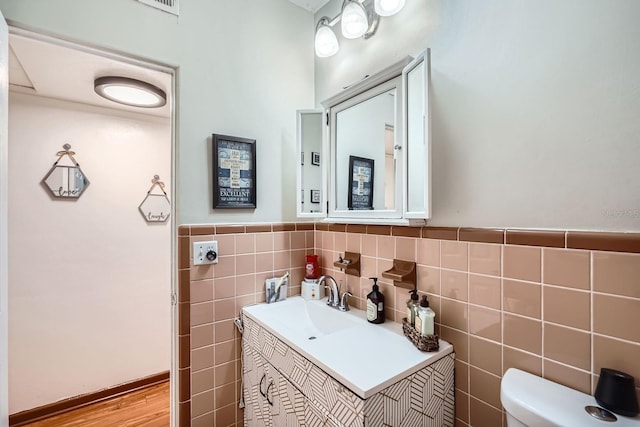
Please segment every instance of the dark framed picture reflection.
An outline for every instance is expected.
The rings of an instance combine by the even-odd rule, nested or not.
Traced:
[[[311,203],[320,203],[320,198],[321,195],[320,190],[310,190],[310,195],[311,195],[310,199]]]
[[[318,152],[312,152],[311,155],[311,161],[312,165],[320,166],[320,153]]]
[[[257,196],[256,189],[256,140],[216,134],[212,134],[212,159],[213,209],[255,209]]]
[[[348,210],[369,210],[373,209],[374,160],[355,156],[349,156],[349,182],[348,205]]]

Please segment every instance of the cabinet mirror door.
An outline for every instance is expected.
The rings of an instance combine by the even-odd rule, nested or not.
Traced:
[[[405,104],[405,141],[406,183],[404,187],[405,195],[405,218],[419,218],[426,219],[430,217],[431,195],[430,177],[431,173],[430,115],[429,110],[429,78],[430,62],[429,49],[415,58],[403,71],[403,85]]]
[[[326,161],[323,148],[323,119],[324,113],[322,109],[315,109],[311,110],[297,110],[297,162],[298,166],[297,181],[297,204],[299,217],[325,217],[326,196],[324,196],[326,187],[324,183],[326,179]]]

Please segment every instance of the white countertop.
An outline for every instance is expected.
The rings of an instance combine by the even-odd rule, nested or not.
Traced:
[[[363,399],[367,398],[400,380],[435,362],[453,351],[452,345],[440,339],[440,349],[436,352],[421,352],[403,334],[401,324],[389,321],[378,325],[367,322],[365,312],[354,308],[345,313],[325,305],[327,300],[315,301],[306,301],[300,297],[291,297],[284,301],[271,304],[259,304],[243,307],[244,313],[257,322]]]

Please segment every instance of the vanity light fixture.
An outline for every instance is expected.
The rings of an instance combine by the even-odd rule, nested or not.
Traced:
[[[94,89],[97,94],[112,101],[131,106],[146,108],[156,108],[166,105],[166,93],[161,89],[149,83],[135,79],[124,77],[108,76],[97,78],[94,82]]]
[[[337,53],[339,49],[338,41],[335,34],[331,28],[341,20],[341,29],[343,37],[350,39],[354,39],[360,37],[367,39],[375,34],[379,23],[379,16],[390,16],[399,12],[404,6],[406,0],[343,0],[341,13],[331,19],[325,16],[320,19],[316,27],[315,42],[315,49],[317,57],[328,57]]]

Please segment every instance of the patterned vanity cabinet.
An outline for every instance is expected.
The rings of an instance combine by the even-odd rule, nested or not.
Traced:
[[[243,310],[242,318],[244,327],[242,342],[244,417],[244,427],[360,427],[364,426],[371,427],[453,427],[454,421],[454,354],[450,353],[430,364],[384,388],[366,399],[353,392],[251,317]],[[344,357],[352,357],[352,353],[347,348],[343,352]]]

